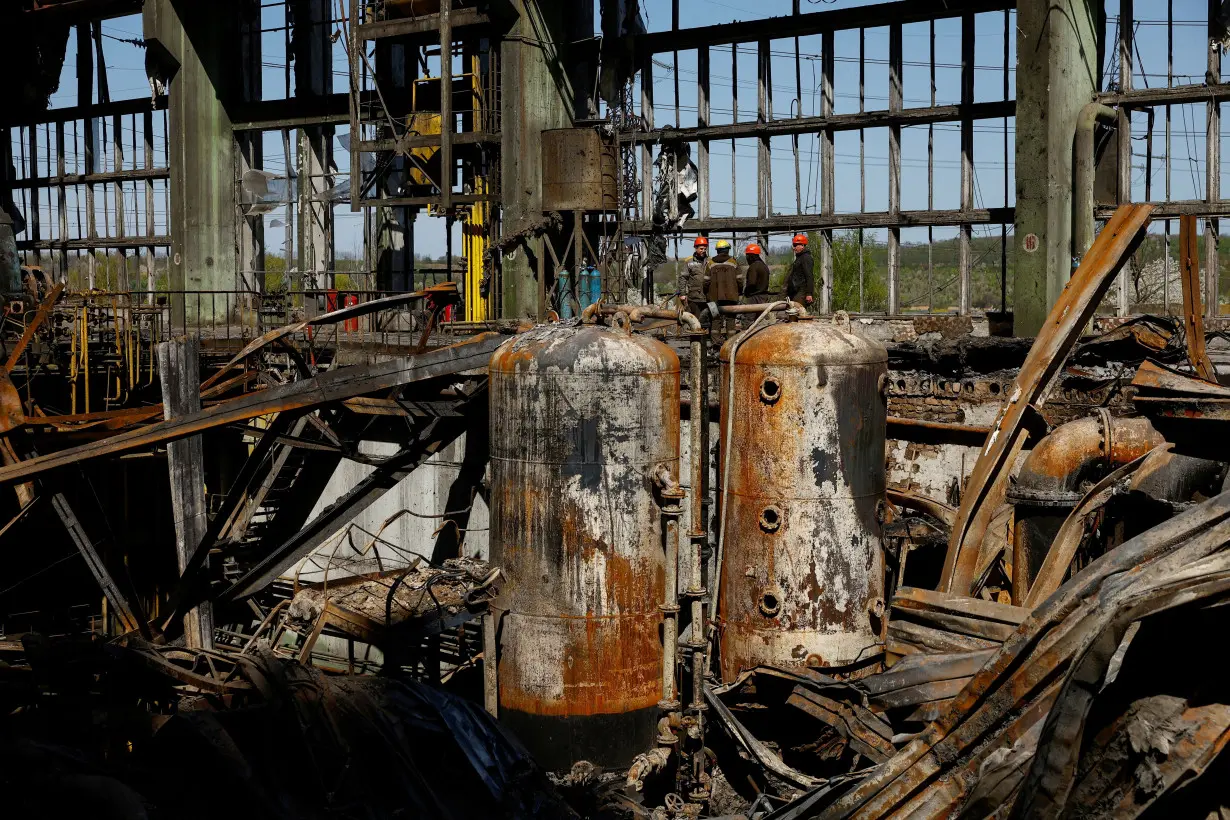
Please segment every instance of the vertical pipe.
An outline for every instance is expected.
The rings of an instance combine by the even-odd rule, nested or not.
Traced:
[[[1165,161],[1164,181],[1166,202],[1171,200],[1171,138],[1172,106],[1168,104],[1165,107],[1165,145],[1164,149]],[[1167,87],[1173,87],[1173,12],[1174,0],[1167,0]],[[1171,267],[1170,262],[1170,220],[1166,219],[1164,224],[1165,236],[1165,252],[1163,297],[1164,313],[1169,315],[1169,276]]]
[[[801,118],[803,105],[802,94],[800,45],[800,38],[796,35],[794,39],[794,49],[796,88],[795,105],[794,113],[796,118]],[[802,199],[801,170],[799,155],[799,145],[800,137],[797,133],[792,135],[792,143],[794,158],[796,202],[796,214],[803,214]],[[793,0],[792,12],[796,17],[800,12],[800,5],[799,0]]]
[[[834,129],[826,126],[821,135],[820,147],[821,199],[821,218],[830,217],[835,213],[835,191],[834,172],[835,166],[834,143]],[[826,30],[822,35],[821,117],[828,118],[833,116],[835,60],[834,47],[835,39],[833,30]],[[832,313],[834,271],[833,256],[833,230],[825,227],[821,232],[820,260],[822,285],[820,312],[825,314]],[[862,62],[860,58],[860,78]],[[860,44],[862,34],[860,29]]]
[[[934,125],[928,123],[927,190],[927,210],[934,210]],[[928,302],[927,312],[932,313],[934,309],[934,243],[933,228],[928,225],[928,249],[927,272]],[[934,108],[936,104],[936,60],[935,49],[936,39],[934,18],[929,23],[929,34],[930,104]]]
[[[653,190],[652,153],[651,144],[642,142],[640,154],[642,191],[642,219],[652,220],[653,206]],[[646,54],[641,65],[641,109],[645,127],[651,131],[654,124],[652,54]]]
[[[866,213],[865,133],[865,129],[859,128],[859,165],[860,187],[860,213]],[[859,313],[864,312],[865,308],[864,290],[865,291],[864,229],[860,226],[858,236],[859,257],[858,261],[859,271],[858,283],[859,297]],[[865,112],[865,29],[860,29],[859,50],[859,113]]]
[[[452,191],[454,178],[453,155],[453,136],[455,128],[452,106],[452,39],[451,12],[452,0],[440,0],[439,20],[440,48],[441,127],[440,131],[441,191],[441,208],[447,212],[452,208]]]
[[[84,174],[91,175],[95,173],[94,119],[90,111],[93,101],[93,51],[91,47],[91,26],[87,22],[77,26],[77,50],[78,104],[87,113],[83,119],[83,138]],[[96,238],[95,190],[92,182],[85,185],[86,235],[91,240]],[[89,289],[94,289],[97,269],[96,249],[91,245],[88,250],[87,271]]]
[[[36,265],[41,265],[41,251],[38,246],[41,236],[41,218],[39,196],[39,185],[31,184],[29,189],[30,205],[30,237],[34,243],[34,260]],[[37,125],[29,126],[30,177],[38,177],[38,152]]]
[[[1206,201],[1210,203],[1220,202],[1220,103],[1211,99],[1207,104],[1206,133]],[[1219,265],[1218,245],[1219,221],[1209,217],[1205,222],[1205,284],[1206,314],[1210,319],[1219,315]],[[1221,47],[1209,47],[1208,52],[1208,65],[1207,78],[1209,82],[1221,82]],[[1210,0],[1208,17],[1210,42],[1220,35],[1218,21],[1221,4],[1215,0]]]
[[[153,135],[153,111],[146,110],[143,115],[144,147],[144,164],[147,171],[152,171],[154,160]],[[147,239],[153,236],[155,231],[154,208],[154,182],[152,178],[147,178],[145,186],[145,234]],[[144,249],[144,259],[146,278],[147,304],[152,305],[155,286],[155,248],[148,244]]]
[[[115,114],[112,121],[113,153],[113,170],[117,172],[124,170],[121,117]],[[125,213],[123,183],[120,179],[115,181],[114,186],[116,237],[121,238],[125,237]],[[122,289],[127,290],[126,281]]]
[[[1118,203],[1132,202],[1131,181],[1132,162],[1131,151],[1131,110],[1121,105],[1118,111],[1117,137],[1118,141]],[[1119,52],[1120,90],[1126,92],[1133,88],[1132,62],[1133,56],[1133,31],[1134,23],[1133,0],[1120,0]],[[1127,316],[1130,307],[1128,290],[1129,272],[1136,262],[1130,258],[1118,275],[1118,315]]]
[[[690,416],[691,496],[689,537],[691,544],[689,570],[690,586],[686,594],[691,598],[692,670],[692,708],[698,712],[703,709],[703,680],[706,663],[708,630],[705,623],[704,608],[705,591],[702,574],[703,550],[708,540],[704,511],[705,503],[704,488],[708,467],[707,451],[704,445],[704,432],[709,416],[704,364],[703,336],[693,331],[690,353],[689,389],[691,405]]]
[[[893,112],[900,112],[903,107],[902,72],[903,65],[902,26],[898,23],[890,26],[889,53],[889,109]],[[899,219],[901,186],[901,150],[900,146],[901,124],[895,123],[889,127],[888,185],[888,202],[890,218]],[[900,267],[900,225],[894,224],[888,230],[888,269],[887,273],[888,299],[887,312],[890,316],[900,313],[899,279]]]
[[[732,123],[738,123],[738,78],[737,43],[731,43],[732,65]],[[731,216],[737,216],[737,184],[736,161],[736,140],[732,137],[731,142]]]
[[[697,83],[698,127],[705,128],[710,124],[710,57],[708,45],[701,45],[697,51],[697,65],[698,79]],[[698,142],[698,218],[704,220],[710,217],[709,139],[701,137]]]
[[[961,98],[963,110],[961,122],[961,210],[967,213],[973,209],[974,203],[973,168],[973,121],[969,112],[974,99],[975,15],[968,12],[962,16]],[[960,227],[959,250],[959,314],[968,315],[971,311],[972,225],[964,221]]]
[[[771,93],[769,71],[770,66],[769,43],[768,39],[761,39],[757,46],[757,123],[762,126],[766,124],[769,118],[769,97]],[[767,219],[770,209],[769,177],[771,172],[769,150],[769,136],[761,136],[758,142],[757,163],[757,216],[761,219]]]
[[[675,673],[677,661],[678,633],[678,588],[679,520],[679,510],[663,507],[662,512],[666,553],[664,601],[661,607],[663,614],[663,642],[664,648],[662,672],[662,701],[659,706],[668,712],[677,709],[679,704]]]
[[[674,113],[674,123],[676,128],[681,127],[680,101],[679,65],[678,50],[677,48],[672,51],[672,62]],[[678,33],[680,19],[679,0],[672,0],[672,31]]]
[[[65,243],[68,237],[67,204],[67,187],[64,181],[66,174],[65,145],[65,123],[59,120],[56,124],[56,142],[58,187],[57,194],[58,226],[57,237],[61,244],[59,256],[59,263],[60,281],[67,282],[68,276],[68,255]]]
[[[1004,9],[1004,19],[1003,100],[1010,100],[1011,91],[1009,79],[1010,42],[1011,28],[1010,21],[1011,9]],[[1008,117],[1006,115],[1003,121],[1003,203],[1006,211],[1009,203],[1009,192],[1010,178],[1008,165],[1010,153],[1008,131]],[[1007,241],[1007,223],[1001,223],[1001,266],[1000,281],[1001,313],[1006,313]]]
[[[366,47],[366,42],[361,43],[357,37],[359,0],[349,0],[347,40],[347,54],[349,63],[348,94],[349,119],[353,125],[350,135],[350,160],[349,179],[351,212],[356,212],[363,209],[367,223],[367,210],[360,205],[361,175],[361,155],[360,144],[363,139],[363,129],[359,122],[358,96],[360,92],[360,79],[361,75],[359,49]]]

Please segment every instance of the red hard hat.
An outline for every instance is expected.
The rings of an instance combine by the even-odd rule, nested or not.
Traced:
[[[695,239],[694,243],[694,247],[707,247],[709,243],[708,237],[700,236]]]
[[[761,255],[761,248],[758,244],[752,243],[747,246],[745,250],[745,254],[750,254]]]
[[[792,240],[792,244],[808,244],[808,239],[807,234],[799,233],[794,236]]]

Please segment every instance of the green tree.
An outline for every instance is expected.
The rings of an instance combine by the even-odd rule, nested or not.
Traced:
[[[865,239],[861,249],[856,232],[852,230],[834,234],[832,242],[833,262],[832,310],[854,312],[860,312],[860,250],[862,258],[862,312],[879,312],[887,309],[887,285],[883,278],[877,275],[873,258],[873,243]],[[821,276],[818,253],[813,253],[815,282],[817,294],[820,289]],[[818,232],[812,232],[809,237],[811,249],[820,249],[821,238]]]

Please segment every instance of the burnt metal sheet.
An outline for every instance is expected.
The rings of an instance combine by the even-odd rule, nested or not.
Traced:
[[[1020,370],[969,479],[951,535],[940,584],[942,590],[969,594],[975,582],[980,548],[990,519],[1003,500],[1010,465],[1024,443],[1027,417],[1038,414],[1060,369],[1115,277],[1144,238],[1152,208],[1148,205],[1125,205],[1117,209],[1099,235],[1060,296]]]
[[[970,795],[989,753],[1024,736],[1038,720],[1059,720],[1050,705],[1070,702],[1075,716],[1083,716],[1090,700],[1079,696],[1087,683],[1100,681],[1113,652],[1095,647],[1114,647],[1130,621],[1207,596],[1225,596],[1230,585],[1230,494],[1221,494],[1132,539],[1094,562],[1038,607],[951,704],[950,709],[898,754],[816,817],[882,817],[897,812],[916,812],[921,816],[952,816]],[[1021,790],[1034,796],[1034,807],[1049,813],[1037,800],[1037,783],[1047,782],[1049,794],[1072,777],[1070,758],[1063,755],[1048,762],[1037,757]]]
[[[1202,304],[1198,242],[1197,219],[1194,215],[1182,215],[1180,221],[1179,262],[1184,324],[1188,359],[1194,371],[1202,380],[1217,384],[1217,374],[1207,352],[1204,331],[1204,312]]]
[[[865,707],[854,703],[844,703],[820,694],[804,686],[796,686],[788,700],[788,704],[805,712],[833,728],[850,743],[851,748],[865,756],[874,763],[882,763],[897,753],[891,742],[893,735],[891,727]]]
[[[118,455],[178,440],[204,431],[273,413],[309,410],[357,396],[398,388],[417,381],[483,367],[503,339],[497,334],[484,334],[453,346],[366,367],[344,367],[279,387],[238,397],[195,413],[26,461],[0,469],[0,485],[24,481],[41,473],[104,457]]]

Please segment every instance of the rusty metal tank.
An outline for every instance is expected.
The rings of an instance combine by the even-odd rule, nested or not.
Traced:
[[[617,209],[619,200],[618,179],[620,173],[617,144],[614,139],[593,128],[567,128],[541,131],[542,209],[562,211],[583,210],[596,211]]]
[[[884,346],[855,333],[813,320],[782,321],[759,330],[741,343],[731,363],[732,338],[721,350],[721,440],[724,446],[730,423],[730,452],[722,452],[718,476],[728,475],[719,610],[721,621],[721,668],[725,680],[754,665],[835,667],[851,664],[874,654],[883,615],[883,566],[879,516],[886,488],[885,466],[887,353]]]
[[[663,649],[660,636],[665,569],[662,522],[654,494],[654,475],[663,465],[678,477],[680,368],[676,353],[656,340],[601,326],[540,327],[518,335],[498,349],[490,361],[492,559],[505,573],[499,680],[500,717],[545,767],[560,770],[583,758],[601,766],[620,766],[655,744]]]

